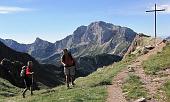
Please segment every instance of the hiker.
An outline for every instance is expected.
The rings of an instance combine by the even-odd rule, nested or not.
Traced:
[[[26,87],[23,92],[22,94],[24,99],[25,98],[25,94],[28,89],[31,91],[31,97],[33,94],[32,87],[33,81],[33,77],[34,71],[33,73],[32,68],[33,64],[32,61],[28,61],[27,66],[23,66],[23,70],[25,67],[25,75],[24,79],[25,87]],[[22,71],[21,70],[21,72],[22,72]]]
[[[66,84],[68,89],[71,88],[69,86],[69,82],[71,82],[71,83],[74,88],[75,82],[74,84],[75,76],[75,61],[72,56],[71,53],[69,53],[67,49],[64,49],[63,52],[64,53],[61,59],[61,63],[63,64],[64,68],[64,72],[66,80]]]

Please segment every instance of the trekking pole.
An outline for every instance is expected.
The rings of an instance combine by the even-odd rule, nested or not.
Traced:
[[[32,89],[33,87],[33,81],[34,83],[33,73],[32,75]]]

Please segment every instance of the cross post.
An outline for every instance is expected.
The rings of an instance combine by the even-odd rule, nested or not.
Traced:
[[[155,5],[155,9],[153,10],[149,10],[145,12],[154,12],[155,14],[155,41],[156,39],[157,35],[156,22],[156,18],[157,20],[156,15],[158,11],[165,11],[165,9],[157,9],[156,7],[156,3]],[[156,44],[156,41],[155,42]]]

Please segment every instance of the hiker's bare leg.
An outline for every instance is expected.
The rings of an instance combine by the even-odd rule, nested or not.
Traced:
[[[69,75],[66,75],[66,80],[67,88],[69,88]]]
[[[25,94],[28,89],[27,87],[26,87],[23,92],[22,94],[24,99],[25,98]]]
[[[69,78],[71,79],[71,83],[74,87],[75,84],[74,83],[75,78],[74,80],[75,77],[73,75]]]

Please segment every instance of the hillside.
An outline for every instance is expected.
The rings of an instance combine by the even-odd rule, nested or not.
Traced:
[[[18,95],[19,95],[21,89],[20,89],[17,87],[16,87],[13,85],[8,81],[4,79],[0,78],[0,100],[4,99],[8,97],[12,97]]]
[[[155,48],[151,50],[146,54],[132,55],[134,54],[128,55],[121,61],[112,65],[108,66],[104,68],[100,68],[95,72],[85,77],[78,78],[76,81],[76,87],[69,90],[67,90],[65,86],[60,86],[52,89],[36,91],[34,96],[32,97],[28,96],[24,101],[34,102],[32,101],[41,102],[42,100],[45,102],[53,101],[58,102],[62,102],[71,101],[69,102],[82,101],[103,102],[107,100],[109,93],[107,93],[107,88],[111,87],[110,86],[114,86],[114,84],[121,85],[118,87],[117,85],[115,90],[113,87],[110,88],[115,92],[116,92],[114,100],[117,100],[117,98],[121,98],[119,95],[123,97],[125,101],[134,100],[138,99],[142,97],[149,102],[154,100],[152,99],[158,100],[156,101],[161,102],[168,101],[170,86],[169,81],[169,68],[170,64],[169,59],[170,44],[164,45],[166,44],[162,43],[160,45]],[[152,69],[157,67],[150,67],[150,62],[154,63],[154,65],[159,66],[160,69],[155,71],[157,74],[148,76],[146,68],[147,69]],[[23,100],[20,96],[16,96],[16,97],[4,99],[7,100],[14,100],[17,102],[22,102]],[[163,61],[162,60],[161,66],[159,62],[160,57],[161,57]],[[115,102],[123,102],[122,99],[119,100]],[[120,87],[120,94],[117,90],[119,90],[119,87]],[[166,56],[166,59],[163,58]],[[142,78],[147,78],[147,81],[146,79]],[[164,48],[162,47],[165,46]],[[113,81],[114,83],[111,82]],[[149,88],[152,87],[154,88]]]
[[[0,61],[2,61],[2,59],[6,58],[6,60],[2,63],[0,65],[0,77],[6,79],[12,83],[14,85],[20,87],[24,86],[23,85],[21,78],[20,78],[18,73],[20,72],[22,65],[26,65],[29,60],[33,61],[34,66],[33,67],[33,71],[35,72],[35,76],[34,76],[36,81],[43,85],[51,87],[54,86],[58,85],[63,83],[63,73],[62,68],[59,68],[53,65],[43,64],[39,64],[34,58],[29,55],[25,53],[21,53],[13,50],[10,48],[6,46],[2,43],[0,41]]]
[[[146,53],[137,54],[137,58],[133,63],[128,66],[126,70],[124,70],[120,73],[114,78],[113,82],[115,82],[110,88],[115,91],[107,91],[112,93],[110,97],[112,98],[108,98],[108,102],[114,102],[111,100],[116,100],[116,102],[123,102],[130,101],[141,102],[141,100],[148,102],[169,102],[169,93],[170,89],[169,87],[170,73],[169,69],[170,63],[170,54],[170,45],[168,42],[167,45],[159,39],[157,39],[156,47],[145,52]],[[150,44],[154,45],[152,38]],[[147,48],[149,47],[145,45],[146,49]],[[135,52],[138,51],[136,48]]]
[[[21,96],[16,96],[11,98],[7,98],[3,100],[0,100],[3,102],[8,100],[8,101],[12,100],[18,102],[28,101],[31,102],[35,101],[38,102],[47,102],[51,101],[60,102],[66,102],[71,101],[69,102],[81,101],[85,101],[100,102],[104,102],[107,96],[106,86],[110,84],[111,84],[112,79],[118,72],[124,68],[126,68],[127,65],[130,64],[133,58],[133,56],[129,56],[124,60],[113,65],[107,66],[108,67],[98,69],[97,71],[91,74],[86,77],[82,77],[77,79],[76,82],[76,86],[73,88],[69,90],[67,90],[65,86],[61,86],[54,88],[46,90],[35,91],[35,95],[31,97],[32,96],[29,96],[24,99],[21,98]]]

